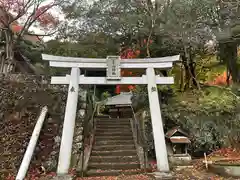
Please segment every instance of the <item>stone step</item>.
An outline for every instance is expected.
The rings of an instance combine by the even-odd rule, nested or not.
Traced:
[[[107,151],[122,150],[135,150],[135,148],[134,144],[130,145],[95,145],[93,148],[93,150],[102,151]]]
[[[99,119],[109,119],[109,115],[97,115],[96,118]]]
[[[97,123],[121,123],[125,124],[126,123],[130,123],[130,120],[98,120]]]
[[[138,169],[140,168],[140,164],[138,162],[124,163],[92,163],[90,162],[88,167],[90,168],[88,169],[96,169],[107,170],[112,169],[121,170],[134,169]]]
[[[97,122],[97,126],[98,124],[99,126],[101,125],[105,125],[114,126],[112,125],[125,126],[123,125],[127,126],[130,126],[130,122],[107,122],[103,121],[105,122]]]
[[[108,136],[106,137],[112,136],[114,139],[115,136],[119,136],[125,138],[123,137],[130,136],[132,137],[133,135],[131,131],[129,132],[125,132],[127,131],[123,132],[125,131],[121,132],[102,132],[98,134],[96,134],[96,138],[100,137],[104,137]]]
[[[101,132],[131,132],[133,131],[129,128],[127,129],[119,128],[98,128],[96,131],[96,133]]]
[[[132,136],[132,132],[130,131],[121,131],[123,132],[119,131],[115,131],[117,132],[98,132],[97,131],[96,136],[100,135],[101,136]]]
[[[129,121],[130,118],[97,118],[97,120],[102,121],[100,120],[111,121]]]
[[[139,169],[134,169],[124,170],[126,171],[122,170],[106,170],[95,169],[87,171],[86,175],[89,176],[95,177],[100,176],[113,176],[128,175],[133,175],[138,174],[143,172],[143,170]]]
[[[108,151],[110,150],[101,151],[93,150],[91,154],[93,156],[136,156],[137,154],[136,150],[118,150]]]
[[[95,123],[100,124],[118,124],[122,125],[126,124],[130,124],[130,121],[109,121],[103,120],[105,121],[98,121]]]
[[[90,162],[95,163],[101,163],[105,162],[110,163],[110,162],[112,163],[116,163],[120,162],[121,163],[134,162],[138,163],[139,161],[138,157],[136,155],[134,156],[91,156],[90,161]]]
[[[109,144],[114,145],[121,145],[130,144],[134,144],[134,141],[132,140],[105,140],[101,141],[96,141],[95,144],[98,145],[111,145]]]
[[[106,136],[102,135],[104,136],[100,135],[102,136],[99,135],[97,136],[96,137],[96,141],[107,140],[133,140],[133,136],[131,135],[132,136],[127,135],[129,136],[112,136],[104,135]]]
[[[98,119],[97,122],[130,122],[130,119],[117,119],[114,118],[110,119]]]
[[[101,124],[97,124],[96,127],[96,129],[100,129],[105,128],[112,129],[116,128],[114,129],[118,128],[116,129],[130,129],[131,128],[130,124],[128,125],[116,125],[118,124],[114,125],[104,124],[99,125]]]

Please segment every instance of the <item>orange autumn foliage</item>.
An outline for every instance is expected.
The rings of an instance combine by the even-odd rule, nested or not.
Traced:
[[[121,54],[121,56],[120,54],[121,59],[130,59],[137,58],[140,54],[140,50],[137,50],[133,51],[133,50],[129,48],[129,49],[124,50]],[[131,91],[136,88],[134,87],[136,86],[130,85],[117,85],[116,88],[116,93],[119,94],[122,92],[126,92]],[[122,69],[121,72],[121,76],[128,76],[128,77],[133,75],[133,72],[131,71]]]
[[[213,81],[208,83],[210,85],[226,85],[227,83],[227,72],[226,71],[221,75],[217,76]],[[230,76],[229,82],[232,83],[232,79]]]

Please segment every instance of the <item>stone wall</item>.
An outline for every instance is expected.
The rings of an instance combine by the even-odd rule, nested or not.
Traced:
[[[0,80],[17,82],[22,83],[31,83],[29,82],[37,84],[41,83],[44,84],[49,84],[51,77],[45,76],[28,75],[24,74],[6,74],[0,73]]]
[[[45,120],[43,128],[40,135],[39,140],[32,159],[27,179],[32,179],[31,172],[34,172],[40,174],[44,171],[56,171],[58,157],[60,145],[63,120],[67,95],[67,86],[53,86],[49,84],[51,78],[40,76],[30,76],[18,74],[14,74],[6,75],[0,74],[0,137],[0,143],[2,148],[0,148],[0,179],[5,179],[10,176],[13,177],[16,175],[21,163],[25,151],[31,136],[33,130],[42,107],[47,105],[49,109],[48,117]]]

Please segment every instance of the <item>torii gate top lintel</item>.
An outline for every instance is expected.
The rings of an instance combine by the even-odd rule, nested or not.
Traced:
[[[42,54],[42,59],[50,62],[50,66],[55,67],[67,67],[72,68],[70,67],[89,68],[107,68],[107,59],[109,58],[102,59],[104,58],[85,58],[57,56],[45,54]],[[173,64],[173,62],[179,61],[180,59],[180,55],[176,55],[174,56],[163,57],[157,58],[153,58],[133,59],[121,59],[120,64],[120,68],[130,68],[128,69],[135,68],[143,68],[153,67],[156,69],[160,69],[171,68]],[[117,58],[115,57],[121,58],[118,56],[108,56]]]
[[[109,56],[105,59],[91,58],[83,58],[69,57],[57,56],[42,54],[42,59],[48,61],[52,67],[78,68],[80,69],[83,68],[87,69],[92,68],[97,69],[102,68],[107,70],[107,77],[86,77],[82,75],[79,79],[79,84],[106,84],[110,85],[119,84],[148,84],[148,81],[146,75],[143,75],[143,77],[121,77],[121,69],[146,69],[150,68],[157,69],[165,69],[172,68],[174,62],[179,61],[180,55],[171,56],[167,57],[155,58],[133,59],[122,59],[118,56]],[[70,78],[68,75],[65,77],[52,77],[51,84],[70,84]],[[156,84],[173,84],[173,77],[162,77],[156,76]]]

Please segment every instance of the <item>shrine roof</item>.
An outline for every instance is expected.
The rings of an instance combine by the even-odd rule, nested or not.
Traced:
[[[122,92],[121,94],[111,97],[107,99],[106,105],[110,106],[113,105],[126,105],[128,106],[132,104],[131,97],[132,99],[132,93],[130,92]]]
[[[190,144],[191,142],[189,139],[189,138],[182,136],[173,136],[175,137],[171,137],[170,140],[172,143],[179,143]]]
[[[174,134],[178,132],[183,135],[187,137],[190,136],[179,127],[175,127],[167,131],[166,135],[164,135],[168,138],[172,138],[170,137],[174,136]]]

